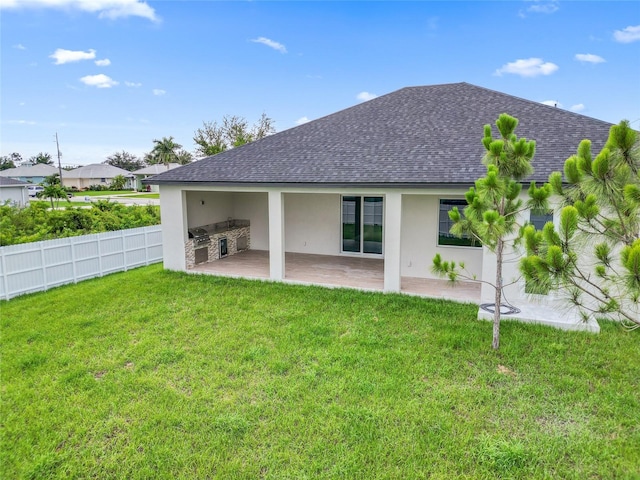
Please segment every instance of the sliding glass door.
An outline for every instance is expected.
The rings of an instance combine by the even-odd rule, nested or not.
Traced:
[[[348,252],[372,254],[382,254],[383,220],[383,197],[342,196],[342,248],[343,252]]]

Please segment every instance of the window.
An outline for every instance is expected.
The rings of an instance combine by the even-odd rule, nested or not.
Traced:
[[[342,196],[342,252],[348,252],[374,254],[382,254],[383,216],[383,197]]]
[[[546,212],[541,210],[532,210],[530,213],[530,223],[534,226],[536,230],[542,230],[544,226],[547,222],[553,222],[553,211]]]
[[[530,223],[534,226],[536,230],[542,230],[547,222],[553,222],[553,211],[531,210],[530,213]],[[529,294],[548,295],[550,289],[534,290],[533,287],[527,282],[525,282],[525,293]]]
[[[467,204],[466,200],[448,199],[441,199],[439,209],[439,220],[438,241],[438,245],[445,246],[464,246],[481,247],[480,242],[471,237],[465,236],[461,238],[449,233],[453,223],[449,217],[448,212],[455,207],[462,213]]]
[[[106,178],[101,178],[100,181],[102,183],[106,183]]]

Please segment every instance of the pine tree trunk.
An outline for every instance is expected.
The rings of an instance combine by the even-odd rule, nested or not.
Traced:
[[[500,311],[502,291],[502,263],[504,243],[501,237],[497,242],[496,253],[496,265],[495,298],[495,305],[493,327],[493,335],[492,348],[496,350],[499,348],[500,325],[501,315]]]

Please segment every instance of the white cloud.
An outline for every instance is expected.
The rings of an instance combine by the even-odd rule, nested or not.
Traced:
[[[554,107],[561,108],[564,106],[561,103],[556,100],[546,100],[539,103],[550,106]]]
[[[598,64],[596,63],[603,63],[607,61],[603,58],[597,55],[591,54],[575,54],[575,59],[582,62]]]
[[[103,74],[99,74],[97,75],[90,75],[80,78],[81,82],[89,86],[94,86],[98,88],[110,88],[119,84],[119,82],[115,81],[108,76]]]
[[[586,109],[585,105],[581,103],[573,105],[570,108],[571,111],[576,112],[580,112]]]
[[[431,31],[435,31],[438,30],[439,26],[439,17],[429,17],[427,20],[427,30]]]
[[[48,57],[56,60],[54,64],[58,65],[86,60],[90,60],[95,58],[96,51],[92,49],[86,52],[84,51],[73,51],[59,48],[53,53]]]
[[[629,26],[621,30],[616,30],[614,33],[614,38],[617,42],[624,43],[629,43],[640,40],[640,24],[635,26]]]
[[[24,45],[20,44],[15,44],[17,45],[13,45],[13,48],[20,50],[26,50],[26,47]]]
[[[52,8],[64,10],[78,10],[90,13],[97,13],[99,18],[116,19],[126,17],[135,16],[145,18],[155,22],[160,20],[156,14],[154,9],[148,5],[145,1],[139,0],[0,0],[0,8],[14,9],[21,8]]]
[[[310,120],[308,117],[304,116],[295,121],[296,125],[301,125],[310,121]]]
[[[535,77],[541,75],[550,75],[560,68],[556,64],[549,62],[545,62],[539,58],[531,58],[527,59],[519,59],[514,62],[511,62],[504,65],[493,74],[500,76],[504,73],[515,74],[524,77]]]
[[[287,53],[286,47],[282,44],[276,41],[274,41],[265,37],[260,37],[258,38],[250,40],[255,43],[260,43],[281,52],[282,53]]]
[[[34,121],[22,120],[12,120],[8,121],[9,124],[24,125],[36,125],[36,122]]]
[[[143,86],[142,85],[142,83],[138,83],[126,81],[124,82],[125,86],[130,87],[135,87],[135,88]]]
[[[102,59],[100,60],[96,60],[94,63],[98,66],[109,66],[111,63],[112,62],[108,59]]]
[[[357,94],[356,98],[361,101],[366,101],[371,100],[377,97],[377,96],[378,95],[364,91]]]
[[[528,12],[537,13],[550,14],[556,12],[559,8],[558,1],[554,0],[549,1],[541,0],[532,0],[532,4],[525,10]]]
[[[162,89],[153,89],[152,91],[154,96],[162,96],[166,94],[166,91]]]

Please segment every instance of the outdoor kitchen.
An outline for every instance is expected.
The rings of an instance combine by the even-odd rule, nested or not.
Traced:
[[[196,265],[215,261],[250,249],[250,220],[228,218],[227,220],[188,229],[188,239],[185,246],[186,264],[188,268],[192,268]]]

